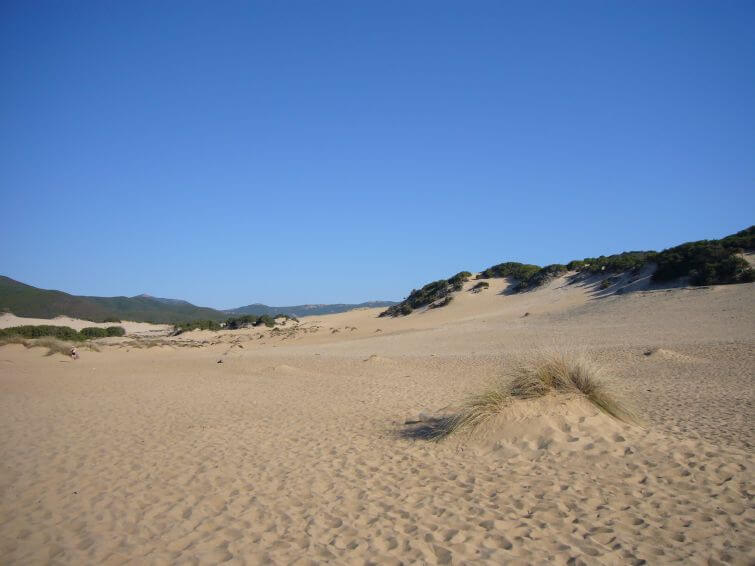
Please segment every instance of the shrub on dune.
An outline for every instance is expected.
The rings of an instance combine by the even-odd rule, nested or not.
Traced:
[[[504,375],[489,385],[484,391],[468,398],[456,414],[437,419],[423,431],[423,437],[434,440],[439,440],[458,433],[470,434],[481,426],[490,423],[518,401],[542,398],[547,396],[582,397],[602,412],[616,419],[627,422],[636,422],[634,414],[613,395],[601,377],[601,370],[586,357],[560,353],[538,354],[529,360],[514,364]]]
[[[82,329],[79,331],[81,335],[89,339],[94,338],[104,338],[108,336],[107,330],[102,328],[96,327],[88,327]]]

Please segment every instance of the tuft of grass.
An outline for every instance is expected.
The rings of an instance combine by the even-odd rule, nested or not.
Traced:
[[[537,354],[528,360],[518,362],[480,393],[469,397],[456,414],[433,420],[415,432],[415,436],[431,440],[440,440],[459,433],[470,434],[481,426],[489,423],[518,400],[529,400],[552,395],[581,396],[608,415],[624,422],[637,422],[634,414],[611,393],[602,377],[602,370],[587,357],[562,353]]]
[[[30,341],[30,344],[26,347],[42,347],[47,348],[46,356],[51,356],[57,353],[65,355],[69,355],[71,348],[73,344],[49,337],[45,337]],[[76,347],[80,347],[81,345],[77,343]]]

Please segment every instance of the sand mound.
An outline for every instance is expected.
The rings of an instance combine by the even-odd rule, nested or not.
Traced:
[[[626,438],[640,432],[639,427],[628,425],[606,414],[582,396],[549,395],[538,399],[514,400],[497,415],[474,429],[458,436],[457,441],[461,444],[499,453],[504,456],[514,456],[523,453],[542,452],[557,453],[586,451],[596,446],[609,447],[625,442]],[[436,439],[437,432],[451,425],[455,416],[455,412],[445,409],[435,414],[424,412],[419,414],[416,419],[407,419],[408,427],[401,436],[418,439]],[[619,447],[622,453],[625,448]]]

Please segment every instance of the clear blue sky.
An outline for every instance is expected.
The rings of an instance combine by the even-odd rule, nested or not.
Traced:
[[[755,216],[755,1],[373,2],[5,1],[0,6],[0,273],[37,286],[90,295],[133,295],[144,292],[215,307],[232,307],[255,302],[279,305],[403,298],[412,288],[463,269],[475,271],[508,259],[543,264],[633,249],[660,249],[687,240],[720,237],[751,225]]]

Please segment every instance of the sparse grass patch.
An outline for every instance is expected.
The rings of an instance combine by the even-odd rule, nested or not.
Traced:
[[[562,353],[537,354],[530,359],[515,363],[499,378],[488,385],[482,392],[468,398],[456,414],[435,419],[415,430],[414,436],[432,440],[440,440],[456,434],[471,434],[481,426],[488,424],[519,400],[529,400],[552,395],[581,396],[601,411],[612,417],[625,422],[637,422],[633,412],[614,396],[601,377],[601,370],[585,356]]]

